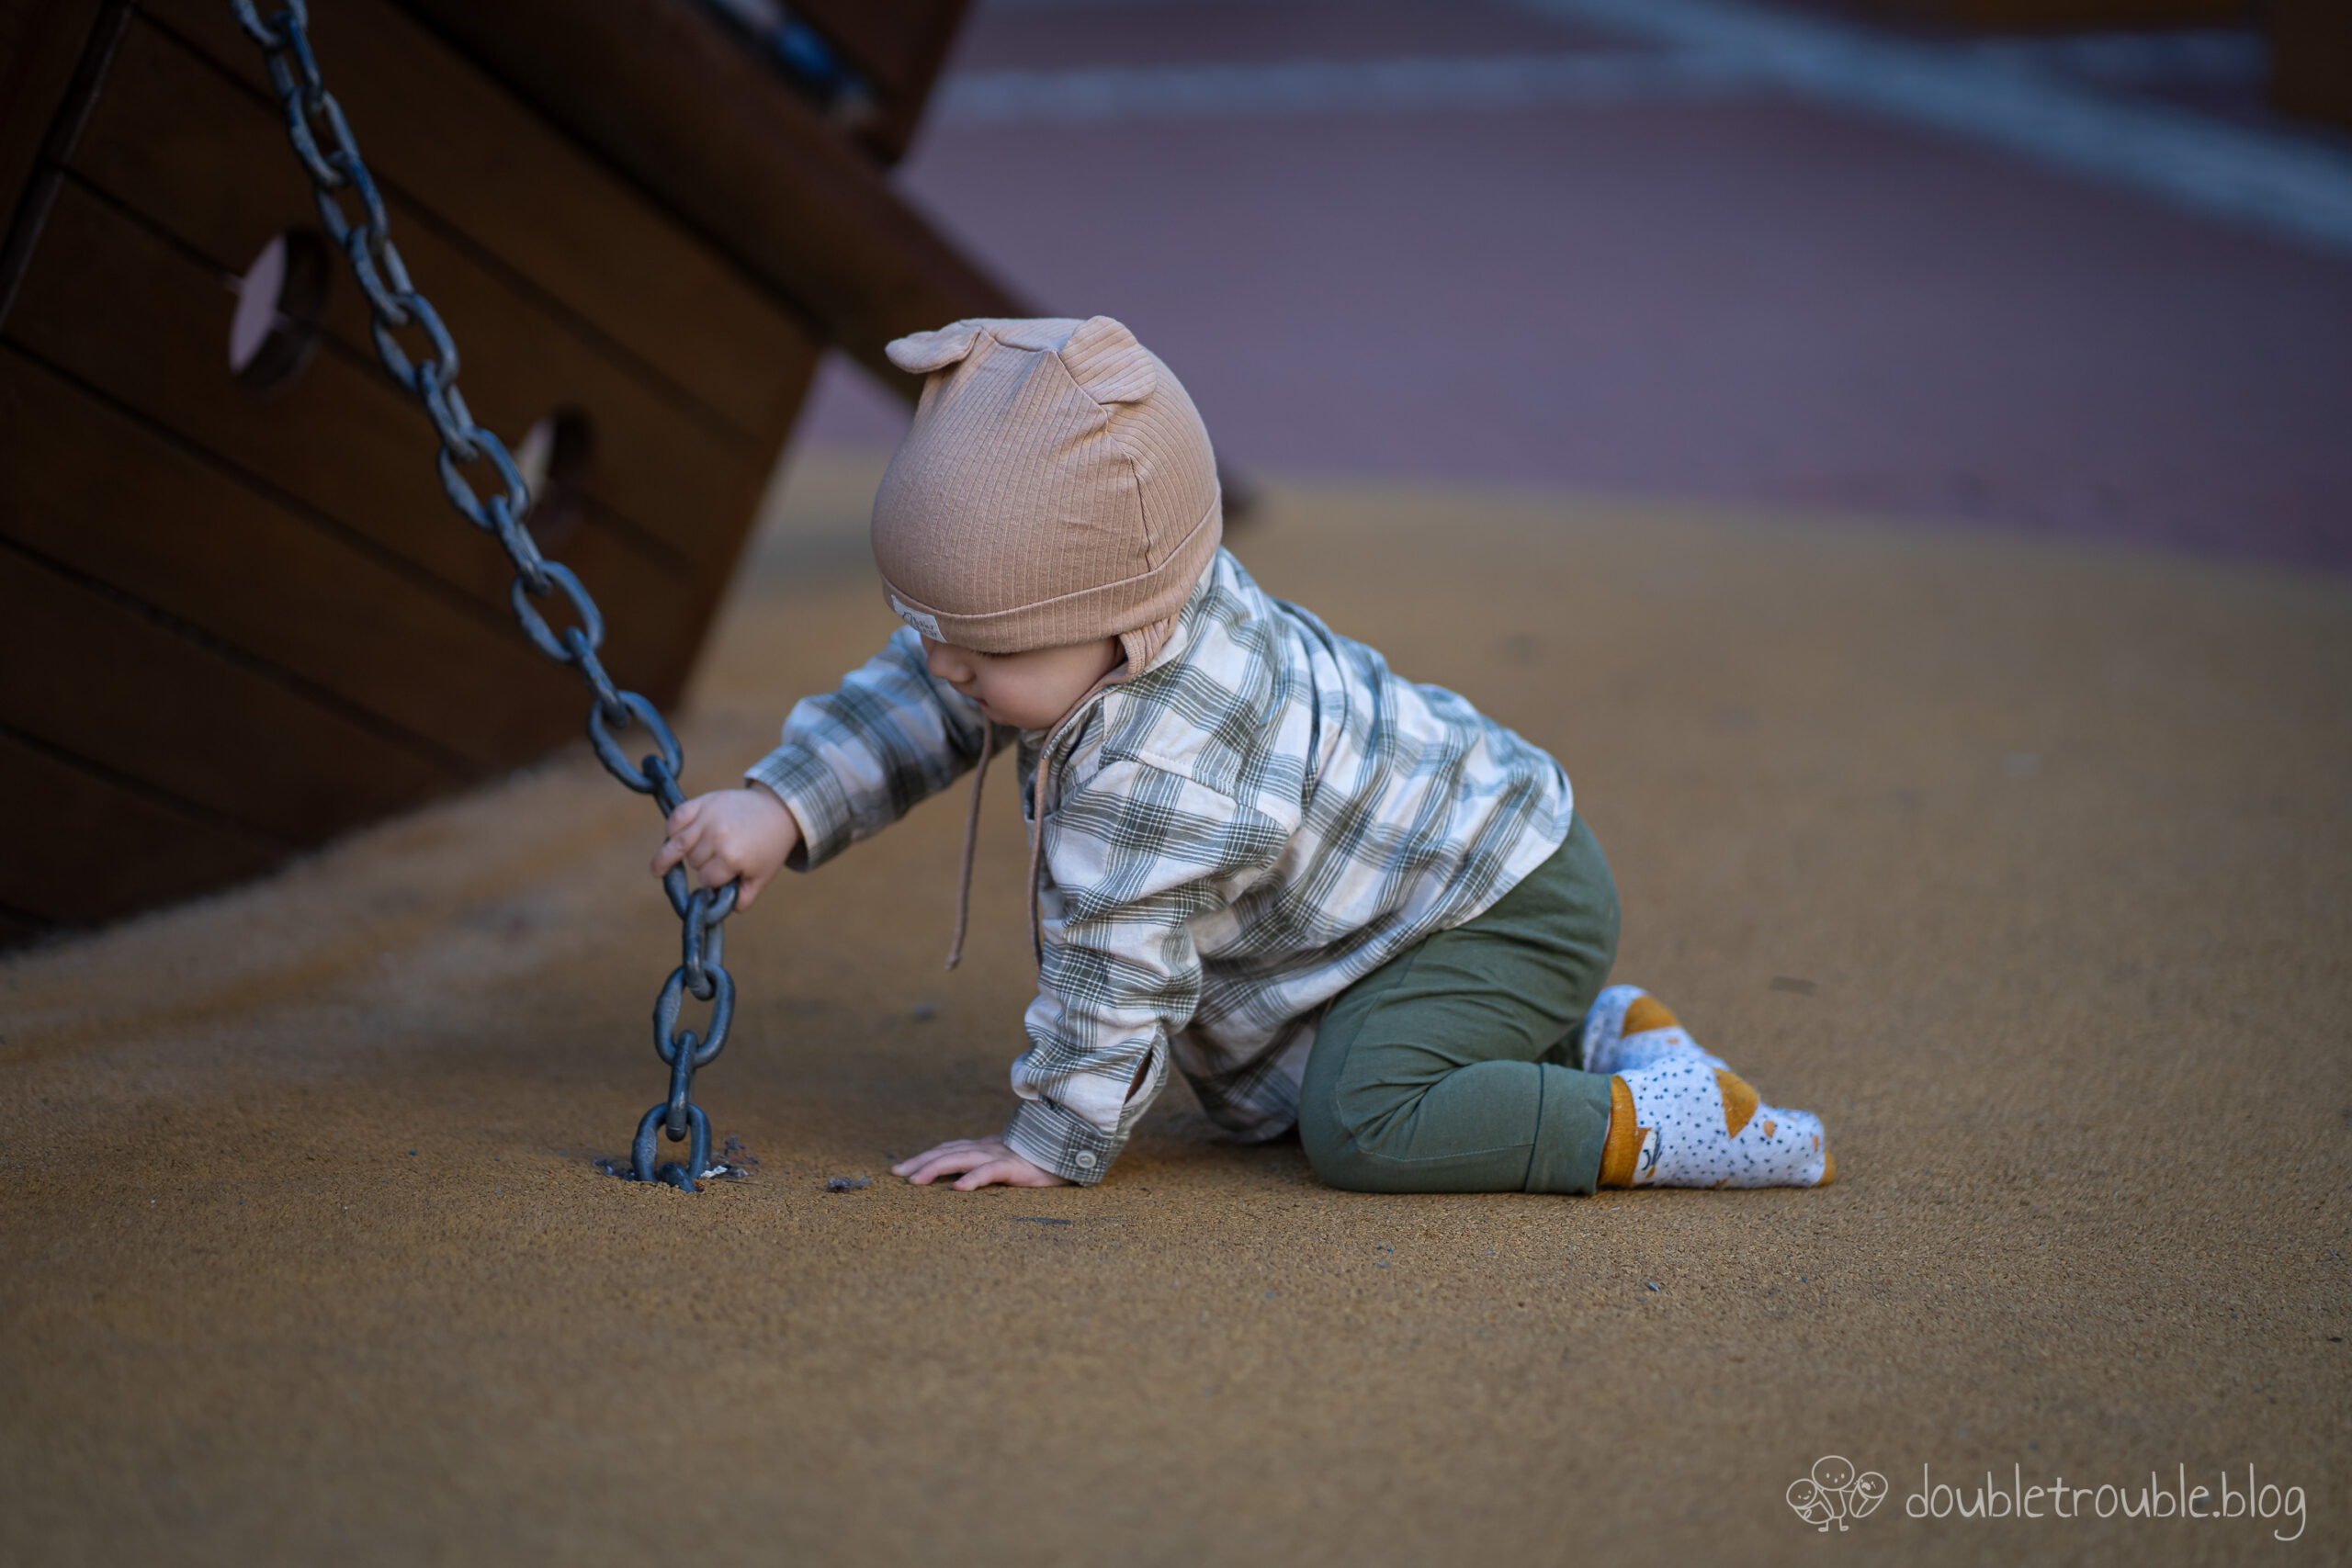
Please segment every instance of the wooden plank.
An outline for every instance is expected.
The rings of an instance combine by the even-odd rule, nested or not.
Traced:
[[[7,547],[0,547],[0,724],[270,837],[296,843],[315,842],[345,827],[416,803],[460,781],[458,770],[354,719]]]
[[[51,933],[55,924],[0,906],[0,950],[22,946]]]
[[[107,66],[130,9],[129,0],[0,0],[0,192],[6,196],[0,218],[0,321],[10,311],[24,268],[38,242],[62,178],[57,166],[71,148],[105,78]]]
[[[2272,50],[2271,102],[2283,112],[2352,128],[2352,8],[2342,0],[2269,0],[2267,11]]]
[[[967,8],[967,0],[796,0],[795,9],[881,90],[881,113],[859,136],[887,161],[893,163],[904,155]]]
[[[259,874],[283,858],[287,851],[268,840],[132,789],[0,731],[0,814],[14,823],[39,825],[39,830],[12,835],[8,854],[0,857],[0,902],[45,922],[70,927],[94,924]],[[0,946],[13,936],[38,934],[17,920],[0,932]]]
[[[1924,20],[1978,30],[2023,32],[2181,26],[2237,26],[2252,19],[2246,0],[1876,0],[1871,7],[1906,20]]]
[[[586,482],[589,491],[694,562],[731,542],[765,482],[771,445],[669,400],[633,362],[608,355],[605,340],[588,334],[435,232],[413,206],[392,196],[393,230],[413,276],[448,325],[464,354],[460,385],[477,418],[514,444],[536,420],[566,404],[587,410],[598,433],[595,462]],[[134,22],[118,51],[107,91],[92,117],[72,164],[76,172],[196,250],[221,271],[241,273],[272,235],[292,227],[316,227],[309,183],[286,143],[281,118],[166,34]],[[329,329],[363,358],[374,355],[365,299],[339,261],[329,293]],[[804,345],[799,363],[813,362],[813,345]]]
[[[487,613],[348,538],[329,533],[18,355],[0,350],[0,448],[40,455],[40,460],[0,465],[0,534],[54,561],[107,582],[147,604],[489,769],[517,764],[579,733],[586,701],[579,679],[532,651],[503,615]]]
[[[431,428],[422,412],[372,365],[322,351],[292,387],[267,400],[248,396],[228,380],[224,344],[231,297],[208,269],[78,186],[62,191],[6,331],[7,338],[110,399],[492,606],[504,604],[510,574],[497,547],[452,513],[433,473]],[[700,631],[699,584],[682,581],[610,529],[595,525],[594,513],[564,554],[605,607],[613,628],[608,663],[617,677],[662,699]]]
[[[462,58],[385,0],[337,0],[312,11],[312,36],[324,72],[377,175],[424,199],[447,223],[771,448],[779,445],[800,396],[796,368],[809,349],[807,331],[746,278]],[[254,87],[267,90],[262,57],[219,0],[153,0],[142,8]]]
[[[101,9],[100,0],[0,0],[0,222],[17,211]]]
[[[966,0],[797,0],[793,8],[888,95],[920,102],[927,94],[966,10]]]
[[[605,0],[586,7],[566,0],[408,0],[409,7],[671,208],[751,274],[812,313],[825,336],[910,399],[919,384],[889,366],[883,351],[888,340],[962,317],[1037,314],[960,254],[889,188],[871,162],[845,142],[693,0]]]

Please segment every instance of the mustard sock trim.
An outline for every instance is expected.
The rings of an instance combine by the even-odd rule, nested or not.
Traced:
[[[1622,1076],[1611,1077],[1611,1111],[1597,1184],[1600,1188],[1632,1188],[1643,1140],[1636,1122],[1634,1102],[1629,1087]]]
[[[1721,1092],[1727,1136],[1736,1139],[1760,1106],[1760,1098],[1755,1089],[1736,1074],[1719,1068],[1714,1074]]]
[[[1653,997],[1645,995],[1636,998],[1629,1004],[1623,1016],[1621,1033],[1634,1034],[1657,1029],[1675,1026],[1678,1022],[1676,1016],[1662,1003]]]

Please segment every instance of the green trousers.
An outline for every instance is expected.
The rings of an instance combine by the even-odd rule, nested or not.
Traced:
[[[1577,1070],[1577,1026],[1609,976],[1620,930],[1616,887],[1602,852],[1579,816],[1559,851],[1483,914],[1403,953],[1335,998],[1319,1028],[1306,1071],[1299,1129],[1309,1159],[1320,1178],[1340,1189],[1391,1192],[1523,1191],[1590,1193],[1596,1185],[1611,1111],[1610,1079]]]

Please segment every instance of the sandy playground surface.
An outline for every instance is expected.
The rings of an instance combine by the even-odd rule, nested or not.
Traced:
[[[1649,985],[1773,1100],[1825,1114],[1842,1179],[1825,1192],[1389,1198],[1325,1190],[1295,1145],[1220,1145],[1179,1088],[1102,1189],[955,1195],[890,1179],[891,1156],[1000,1125],[1026,986],[1014,807],[993,795],[966,968],[943,976],[962,800],[945,800],[732,922],[738,1032],[697,1094],[758,1172],[695,1197],[598,1175],[664,1084],[645,1020],[677,937],[645,864],[656,821],[579,753],[356,839],[263,885],[1,962],[0,1556],[12,1562],[1386,1563],[1648,1562],[2345,1561],[2352,1551],[2352,584],[2026,539],[1502,496],[1277,486],[1235,547],[1265,582],[1558,753],[1625,890],[1623,977]],[[792,694],[827,683],[888,632],[858,531],[873,467],[837,457],[805,462],[745,568],[685,725],[690,784],[713,787],[764,750]],[[1920,1482],[2046,1485],[2245,1484],[2302,1487],[2306,1519],[2247,1520],[1907,1517]],[[1785,1494],[1826,1453],[1886,1476],[1892,1495],[1844,1532],[1799,1520]]]

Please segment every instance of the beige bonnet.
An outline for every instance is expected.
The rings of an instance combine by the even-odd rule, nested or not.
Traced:
[[[1090,319],[967,320],[891,342],[886,352],[895,366],[927,378],[910,428],[886,472],[874,504],[871,546],[894,612],[926,636],[981,653],[1012,653],[1158,629],[1149,650],[1128,647],[1130,669],[1148,659],[1218,547],[1222,513],[1213,451],[1200,417],[1178,378],[1119,321],[1100,315]]]

